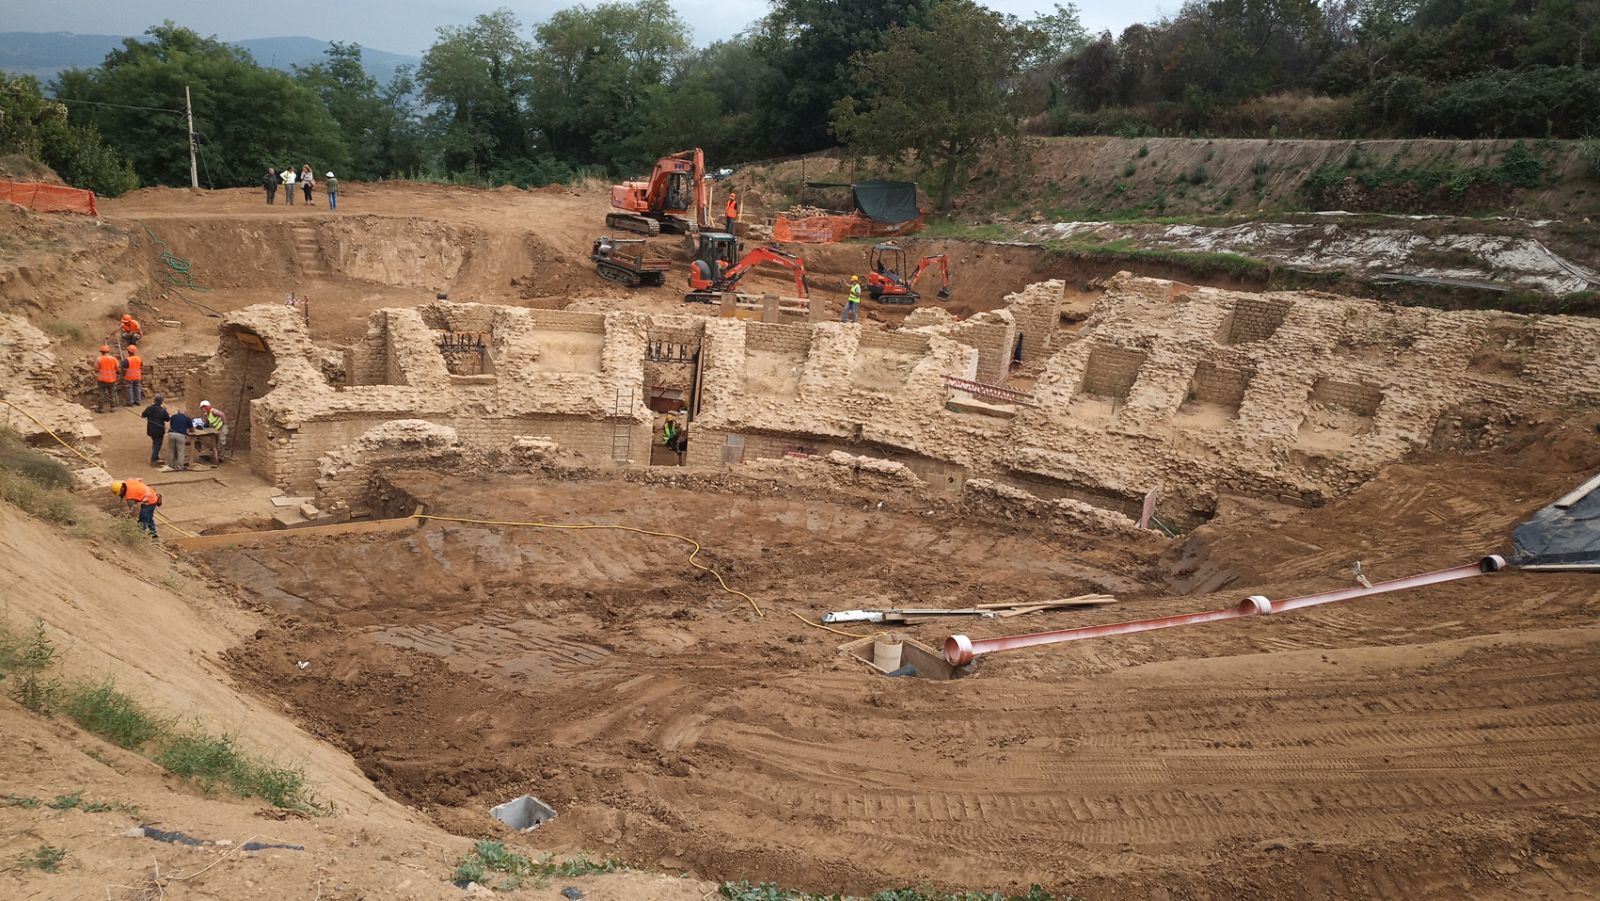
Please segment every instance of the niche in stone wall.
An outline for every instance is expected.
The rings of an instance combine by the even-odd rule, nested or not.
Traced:
[[[1217,338],[1218,342],[1227,345],[1243,344],[1267,339],[1273,336],[1284,321],[1293,305],[1290,301],[1272,298],[1242,297],[1235,302],[1234,307],[1223,320]]]
[[[1178,408],[1175,422],[1186,428],[1220,428],[1238,417],[1239,411],[1253,375],[1253,370],[1242,366],[1230,366],[1203,359],[1197,365],[1188,387],[1183,401]]]
[[[1299,443],[1306,446],[1335,448],[1347,446],[1351,439],[1372,433],[1377,411],[1383,401],[1383,394],[1378,388],[1360,383],[1347,382],[1324,377],[1317,380],[1308,392],[1306,416],[1299,429]]]

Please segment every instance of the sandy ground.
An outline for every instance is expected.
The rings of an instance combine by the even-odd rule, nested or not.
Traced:
[[[530,790],[562,811],[538,838],[562,848],[599,848],[644,866],[845,892],[922,882],[961,888],[1046,886],[1095,898],[1445,895],[1584,897],[1597,878],[1594,751],[1600,720],[1593,670],[1600,657],[1592,576],[1508,574],[1277,618],[995,656],[958,682],[882,680],[836,652],[836,638],[790,616],[879,602],[951,604],[1109,589],[1125,599],[1121,608],[962,626],[976,636],[1229,605],[1250,592],[1279,596],[1349,583],[1354,558],[1382,578],[1439,568],[1496,549],[1514,521],[1570,486],[1589,424],[1581,423],[1513,456],[1404,465],[1327,510],[1244,515],[1201,529],[1183,551],[1157,561],[1152,549],[953,520],[945,510],[735,484],[693,492],[667,485],[514,479],[495,486],[411,472],[399,479],[443,514],[604,522],[688,531],[709,543],[711,560],[766,607],[765,619],[686,568],[679,546],[620,533],[512,530],[441,524],[348,546],[312,541],[209,554],[206,561],[274,613],[274,627],[230,654],[236,675],[287,703],[312,731],[348,750],[381,788],[461,835],[481,831],[487,806]],[[1168,596],[1184,584],[1228,586],[1207,596]],[[910,631],[935,644],[949,629],[918,625]]]

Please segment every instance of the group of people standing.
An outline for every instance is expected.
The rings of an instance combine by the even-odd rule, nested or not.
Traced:
[[[307,206],[312,203],[316,180],[309,164],[304,164],[297,175],[292,165],[281,170],[269,166],[262,179],[262,185],[265,191],[268,205],[274,205],[278,189],[282,187],[287,205],[294,205],[297,184],[302,192]],[[330,211],[337,208],[338,182],[333,171],[325,173],[323,184]]]
[[[203,431],[215,433],[217,437],[216,462],[219,463],[227,438],[227,419],[221,411],[213,407],[209,400],[202,401],[197,415],[191,416],[186,413],[181,403],[175,405],[175,409],[169,412],[164,405],[164,397],[157,395],[141,414],[147,423],[147,435],[151,440],[150,465],[159,465],[164,444],[169,457],[168,466],[175,471],[188,470],[188,442],[192,434]]]
[[[119,333],[119,355],[114,355],[109,344],[100,346],[95,368],[98,391],[98,413],[114,411],[120,404],[116,388],[120,380],[126,387],[127,395],[126,405],[135,406],[142,402],[142,386],[144,371],[144,363],[137,344],[142,338],[141,326],[130,314],[122,317]]]

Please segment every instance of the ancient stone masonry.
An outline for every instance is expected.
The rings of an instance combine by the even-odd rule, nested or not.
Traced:
[[[30,443],[43,446],[50,442],[46,428],[72,443],[95,444],[101,437],[99,430],[89,422],[88,412],[83,406],[58,399],[63,389],[92,385],[92,370],[86,365],[75,367],[65,365],[49,350],[50,338],[21,317],[0,314],[0,346],[7,350],[0,354],[0,398],[15,406],[0,405],[0,422]]]
[[[284,308],[262,305],[239,311],[224,321],[221,353],[199,378],[196,389],[225,397],[251,361],[270,359],[275,365],[265,390],[245,387],[251,466],[283,489],[308,492],[317,488],[324,455],[371,435],[375,427],[397,420],[417,420],[453,430],[462,448],[507,450],[517,436],[545,436],[587,462],[604,463],[611,454],[619,388],[635,390],[620,419],[641,449],[648,447],[649,420],[637,388],[643,380],[642,350],[648,318],[634,313],[586,314],[443,302],[373,313],[366,336],[346,352],[347,384],[331,384],[322,372],[321,352],[310,342],[302,321]],[[482,336],[484,364],[479,374],[459,375],[451,372],[449,336]],[[266,350],[234,350],[241,332]]]
[[[246,397],[252,464],[282,487],[342,497],[356,491],[371,464],[489,449],[536,466],[557,456],[586,464],[647,461],[653,425],[644,404],[652,389],[699,393],[686,462],[710,467],[809,457],[856,480],[876,460],[930,490],[1100,530],[1136,521],[1150,491],[1164,520],[1181,526],[1205,521],[1224,493],[1309,505],[1349,491],[1389,463],[1431,443],[1458,449],[1485,440],[1486,424],[1509,411],[1600,401],[1600,322],[1480,313],[1443,313],[1310,293],[1261,295],[1185,286],[1122,274],[1110,280],[1092,315],[1078,332],[1037,332],[1059,309],[1060,281],[1015,294],[1018,307],[958,322],[939,311],[915,313],[900,332],[831,322],[793,324],[692,316],[548,311],[443,302],[373,313],[367,333],[332,367],[289,310],[252,307],[225,320],[221,353],[196,379],[203,394]],[[1050,352],[1028,402],[980,407],[956,399],[948,378],[1002,382],[1019,332]],[[688,362],[651,348],[681,346]]]

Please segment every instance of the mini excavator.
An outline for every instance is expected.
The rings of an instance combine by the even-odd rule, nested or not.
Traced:
[[[691,290],[685,296],[685,302],[716,303],[722,293],[737,291],[740,280],[751,269],[763,263],[770,263],[790,270],[794,277],[797,297],[808,298],[805,264],[801,258],[771,245],[759,247],[738,258],[739,242],[731,233],[701,231],[691,264],[688,282]]]
[[[709,226],[709,190],[707,186],[703,153],[700,147],[659,158],[649,177],[642,181],[629,181],[612,187],[612,208],[621,211],[607,214],[606,227],[654,236],[664,231],[671,233],[686,233],[697,227],[701,231]],[[695,217],[692,223],[687,217],[692,209]]]
[[[904,248],[893,241],[875,244],[869,252],[868,292],[872,299],[887,304],[914,304],[920,297],[914,287],[917,281],[930,266],[938,264],[943,279],[937,297],[942,302],[950,299],[950,278],[947,256],[943,254],[928,256],[921,259],[911,274],[907,278],[907,258]]]

